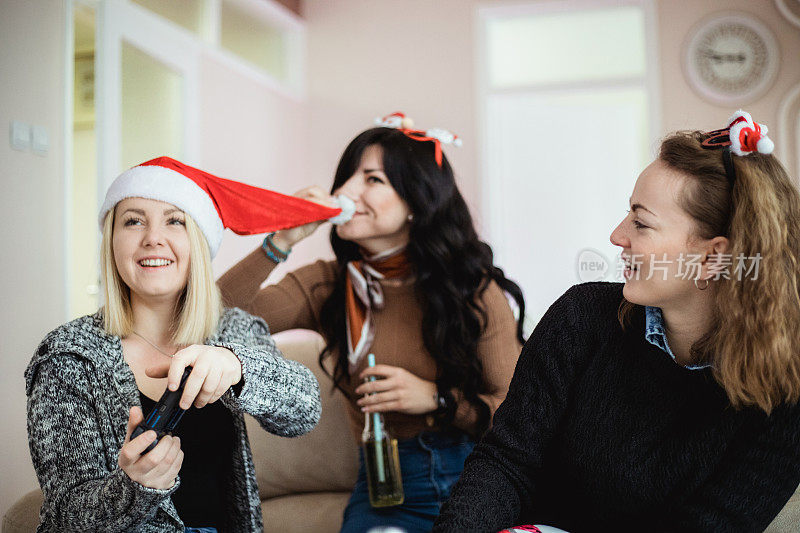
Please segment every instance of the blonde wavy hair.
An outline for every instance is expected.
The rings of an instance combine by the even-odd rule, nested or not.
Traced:
[[[793,403],[800,399],[800,272],[800,195],[780,162],[774,156],[755,153],[743,157],[733,156],[736,177],[732,191],[728,183],[720,150],[703,149],[700,143],[709,135],[702,132],[675,132],[661,143],[659,159],[688,178],[678,203],[696,222],[696,236],[707,239],[722,235],[728,238],[731,258],[761,256],[757,279],[745,276],[740,281],[736,275],[714,281],[714,314],[710,330],[691,347],[694,360],[710,362],[716,379],[724,389],[734,407],[756,406],[767,413],[782,403]],[[636,305],[623,300],[619,312],[620,323],[625,328]]]
[[[177,302],[174,321],[172,325],[172,341],[179,345],[199,344],[215,333],[222,311],[221,297],[213,277],[209,247],[203,234],[197,225],[189,215],[184,212],[186,229],[190,247],[190,264],[187,284]],[[121,337],[125,337],[131,334],[133,317],[131,308],[130,289],[120,277],[114,258],[113,235],[116,207],[108,212],[104,221],[101,245],[101,260],[102,288],[105,304],[103,310],[103,327],[109,333]]]

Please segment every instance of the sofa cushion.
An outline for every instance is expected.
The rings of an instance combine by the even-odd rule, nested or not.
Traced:
[[[2,528],[2,533],[30,533],[35,532],[39,522],[39,513],[43,500],[43,495],[39,488],[29,492],[23,496],[12,505],[3,517]]]
[[[319,425],[308,434],[294,438],[279,437],[263,431],[254,419],[247,417],[248,433],[254,459],[260,494],[262,499],[296,493],[341,491],[349,493],[355,484],[357,473],[358,448],[353,438],[345,412],[344,397],[340,392],[331,393],[331,380],[321,370],[318,363],[318,356],[324,346],[322,339],[318,334],[306,331],[294,330],[274,335],[277,344],[284,356],[300,362],[313,371],[320,384],[322,403],[322,415]]]
[[[766,529],[764,533],[795,533],[800,531],[800,485],[779,514]]]
[[[318,492],[277,497],[262,501],[262,512],[266,531],[279,531],[283,533],[338,533],[341,527],[343,516],[343,511],[349,499],[350,491],[346,492]]]
[[[262,501],[262,509],[266,531],[304,532],[311,531],[323,533],[329,532],[334,533],[338,532],[341,525],[343,511],[349,498],[349,492],[309,493],[278,497]],[[43,498],[40,490],[36,489],[22,496],[4,515],[2,525],[2,533],[34,533],[39,522],[39,511]],[[780,513],[764,532],[766,533],[796,533],[800,528],[800,486]]]

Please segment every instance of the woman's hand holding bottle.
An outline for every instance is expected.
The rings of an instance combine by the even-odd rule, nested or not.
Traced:
[[[356,402],[364,412],[383,412],[392,411],[415,415],[424,414],[434,411],[438,407],[436,402],[437,388],[436,383],[423,379],[400,367],[380,364],[363,370],[359,377],[363,380],[370,376],[381,378],[369,383],[364,383],[355,389],[355,393],[364,396]]]

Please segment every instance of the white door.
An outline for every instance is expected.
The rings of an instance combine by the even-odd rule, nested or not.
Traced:
[[[199,46],[188,31],[126,0],[102,0],[96,3],[77,1],[69,4],[74,20],[76,50],[75,61],[76,75],[75,106],[69,100],[67,108],[74,109],[70,126],[72,159],[67,166],[69,192],[66,196],[66,219],[65,242],[69,259],[65,280],[69,296],[68,319],[93,312],[103,303],[98,300],[99,271],[97,213],[110,183],[124,169],[157,156],[167,155],[199,166],[197,121]],[[95,81],[94,91],[90,90],[93,77]],[[68,60],[74,59],[70,50]]]
[[[624,216],[637,174],[649,162],[657,128],[657,82],[655,78],[654,11],[651,0],[565,0],[558,2],[527,2],[479,9],[480,29],[479,85],[483,137],[484,213],[489,224],[488,235],[498,265],[521,286],[526,298],[527,326],[538,321],[548,308],[570,286],[583,281],[618,280],[618,249],[609,242],[610,233]]]

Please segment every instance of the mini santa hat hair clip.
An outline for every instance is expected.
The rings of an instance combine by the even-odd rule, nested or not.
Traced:
[[[738,109],[729,119],[727,128],[712,131],[707,133],[708,137],[701,143],[702,147],[709,149],[723,148],[723,161],[728,179],[732,184],[735,179],[735,170],[731,156],[731,152],[738,156],[746,156],[755,152],[767,155],[772,153],[774,149],[774,142],[767,137],[768,129],[766,125],[754,122],[750,113]]]
[[[99,215],[99,222],[101,230],[106,216],[117,203],[126,198],[137,197],[158,200],[172,204],[191,216],[203,233],[208,243],[212,259],[217,253],[225,227],[240,235],[265,233],[293,227],[314,221],[346,217],[347,208],[340,199],[341,208],[330,207],[235,181],[221,178],[168,157],[159,157],[136,166],[122,173],[109,187]]]
[[[754,152],[765,154],[771,154],[774,149],[774,143],[767,137],[768,129],[766,125],[754,122],[750,114],[742,110],[737,110],[729,119],[727,128],[709,132],[709,137],[701,143],[705,148],[716,148],[730,146],[731,151],[738,156],[745,156]]]
[[[401,112],[395,112],[384,117],[375,119],[375,124],[380,127],[384,127],[398,129],[411,139],[422,141],[432,141],[435,145],[435,158],[438,166],[441,168],[442,162],[442,153],[441,144],[451,144],[458,147],[462,146],[462,141],[458,136],[447,130],[439,128],[432,128],[424,131],[413,129],[413,120]]]

